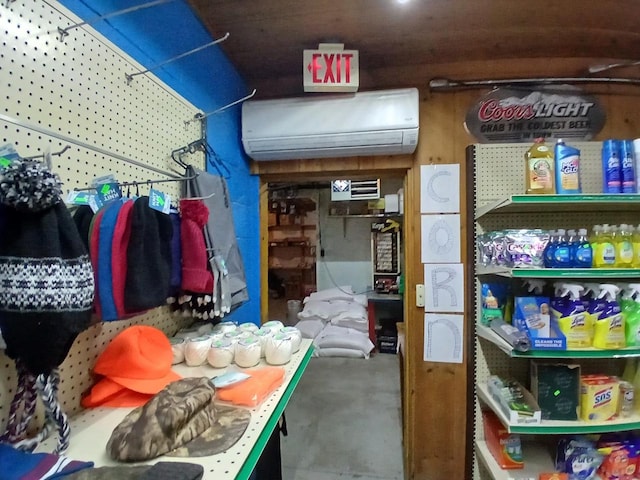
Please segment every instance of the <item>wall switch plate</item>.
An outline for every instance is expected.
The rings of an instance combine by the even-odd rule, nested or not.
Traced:
[[[416,287],[416,306],[419,307],[424,307],[425,305],[425,286],[422,284],[417,284]]]

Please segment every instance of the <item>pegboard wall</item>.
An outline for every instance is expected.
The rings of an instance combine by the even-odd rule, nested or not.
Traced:
[[[474,145],[474,168],[475,190],[475,209],[503,200],[512,195],[525,193],[525,169],[524,156],[530,144]],[[540,211],[532,213],[483,215],[475,224],[475,236],[484,232],[509,228],[575,229],[584,227],[591,231],[592,225],[605,223],[614,224],[626,223],[639,224],[640,219],[628,212],[600,212],[556,213]],[[475,384],[484,384],[490,375],[494,374],[506,378],[515,378],[525,386],[529,384],[529,363],[527,359],[511,358],[496,346],[476,336],[475,347]],[[602,193],[601,156],[602,142],[569,142],[573,146],[579,148],[581,152],[580,173],[583,193]],[[580,363],[582,373],[593,373],[604,372],[621,375],[624,364],[624,360],[600,359],[580,359],[569,363]],[[475,440],[483,438],[480,401],[476,397],[475,406]],[[474,463],[474,480],[493,478],[479,466],[477,460]],[[476,277],[476,312],[480,312],[480,282]]]
[[[12,143],[21,156],[26,157],[59,152],[69,147],[62,155],[52,157],[52,169],[62,178],[64,190],[88,187],[92,178],[112,173],[122,182],[161,180],[184,174],[184,170],[171,160],[171,152],[201,138],[201,124],[193,118],[199,111],[151,74],[138,75],[128,85],[125,75],[146,70],[87,25],[72,29],[62,42],[57,29],[83,22],[58,3],[38,0],[18,0],[0,3],[0,34],[2,41],[0,52],[0,144]],[[163,307],[129,320],[95,324],[78,337],[61,368],[60,400],[67,413],[78,412],[81,396],[93,383],[91,370],[98,355],[117,333],[134,324],[153,325],[172,335],[189,320],[171,317],[168,308]],[[8,406],[15,391],[16,379],[13,361],[1,352],[0,357],[0,426],[6,425]],[[181,182],[166,182],[154,186],[175,198],[180,196]],[[196,153],[183,158],[186,162],[204,169],[204,154]],[[141,185],[139,195],[148,194],[149,186]]]

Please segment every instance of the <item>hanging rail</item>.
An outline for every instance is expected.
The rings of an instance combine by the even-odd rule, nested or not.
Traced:
[[[229,37],[228,31],[224,36],[207,44],[201,46],[171,58],[160,63],[154,66],[142,71],[129,74],[124,74],[127,80],[127,84],[130,84],[134,76],[141,75],[147,73],[177,60],[193,54],[217,44],[223,42]]]
[[[459,81],[442,78],[435,78],[429,81],[429,86],[431,90],[443,90],[466,89],[505,86],[523,86],[546,85],[575,84],[606,83],[611,84],[640,85],[640,79],[620,78],[590,77],[559,77],[557,78],[532,78],[510,79],[488,80],[473,80]]]
[[[149,2],[113,12],[103,15],[95,17],[86,21],[71,25],[65,28],[58,27],[59,39],[62,42],[67,35],[68,37],[68,31],[85,25],[89,25],[105,19],[129,13],[139,10],[175,1],[176,0],[154,0],[156,1]]]
[[[157,173],[172,178],[181,178],[172,172],[168,172],[146,164],[144,163],[98,147],[44,128],[38,125],[28,123],[0,113],[0,120],[53,137],[65,142],[71,143],[81,147],[122,161]]]
[[[34,160],[42,158],[42,159],[46,159],[47,155],[54,156],[60,156],[66,152],[66,151],[72,147],[68,145],[58,152],[45,153],[43,154],[33,156],[25,157],[21,157],[25,160]]]
[[[14,2],[16,0],[5,0],[5,8],[8,8],[10,4]]]
[[[640,65],[640,61],[631,61],[627,62],[623,62],[606,64],[601,64],[589,66],[588,70],[589,74],[597,73],[605,71],[612,69],[617,68],[627,67]]]
[[[121,182],[117,182],[120,187],[147,185],[159,183],[173,182],[186,181],[192,180],[198,177],[200,175],[197,173],[187,177],[183,177],[167,179],[157,179],[142,181]],[[94,190],[97,188],[93,186],[87,186],[81,187],[74,188],[74,191],[83,191]]]
[[[199,113],[195,114],[194,118],[186,121],[185,122],[187,125],[192,122],[198,120],[202,120],[207,118],[212,115],[219,113],[233,106],[243,102],[253,97],[257,93],[255,88],[251,93],[243,97],[213,111],[208,113],[202,114]]]

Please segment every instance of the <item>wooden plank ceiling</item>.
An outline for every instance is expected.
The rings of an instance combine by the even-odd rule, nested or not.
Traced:
[[[603,62],[640,60],[640,30],[638,24],[640,6],[636,0],[537,0],[407,0],[403,3],[396,0],[187,0],[215,38],[229,32],[231,37],[221,46],[251,88],[256,88],[260,98],[302,95],[302,50],[316,48],[321,43],[345,43],[345,48],[360,50],[361,90],[412,86],[425,87],[431,78],[442,77],[460,79],[561,76],[586,76],[589,66]],[[640,67],[604,71],[601,76],[640,76]],[[565,61],[548,62],[549,57]]]

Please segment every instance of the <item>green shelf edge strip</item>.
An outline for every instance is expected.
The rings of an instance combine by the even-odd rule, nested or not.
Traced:
[[[236,477],[236,480],[248,480],[251,476],[258,462],[260,457],[274,430],[276,425],[289,401],[290,398],[298,384],[311,358],[314,349],[311,343],[309,348],[293,376],[267,423],[258,438],[248,457]]]
[[[508,429],[510,433],[527,434],[538,434],[542,435],[551,434],[587,434],[604,433],[619,432],[640,429],[640,421],[633,421],[635,422],[623,423],[588,425],[583,423],[575,426],[528,426],[510,425]]]
[[[517,358],[607,358],[611,359],[620,358],[627,358],[640,357],[640,349],[632,349],[628,350],[623,349],[619,350],[539,350],[530,350],[526,352],[520,352],[513,350],[510,357]]]
[[[615,204],[620,203],[640,203],[640,196],[627,194],[579,194],[577,195],[512,195],[510,199],[511,203],[516,204],[543,204],[556,203],[561,204],[584,203],[601,203],[606,204],[611,203]],[[509,202],[509,198],[505,201]]]
[[[515,269],[511,270],[511,276],[515,278],[521,278],[525,277],[532,278],[617,278],[627,278],[640,276],[640,269],[604,269],[600,268],[582,269]]]

